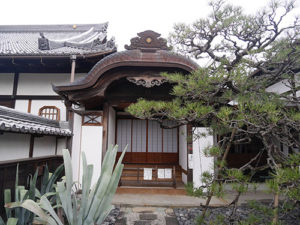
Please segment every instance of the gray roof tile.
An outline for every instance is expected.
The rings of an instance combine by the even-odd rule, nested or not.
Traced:
[[[0,56],[64,56],[75,55],[103,54],[113,52],[116,50],[114,40],[106,41],[107,31],[107,23],[102,24],[97,24],[77,25],[75,29],[72,25],[15,25],[13,26],[5,25],[0,26]],[[63,43],[60,47],[47,50],[43,50],[39,49],[38,39],[41,38],[41,32],[50,43],[54,43],[80,35],[92,29],[93,30],[86,35],[84,35],[86,42],[82,43],[85,40],[78,39],[70,43]]]
[[[27,113],[20,112],[0,105],[0,131],[10,132],[25,133],[41,135],[69,136],[72,136],[72,132],[68,129],[62,124],[57,121],[51,120],[38,116]]]

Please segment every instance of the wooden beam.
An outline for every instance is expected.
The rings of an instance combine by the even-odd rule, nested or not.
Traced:
[[[192,126],[193,125],[189,124],[187,126],[187,182],[193,182],[193,169],[190,169],[189,166],[189,161],[188,156],[189,154],[193,154],[193,141],[192,134],[193,136],[192,131]]]
[[[0,95],[0,100],[2,99],[9,100],[13,99],[20,100],[26,100],[30,99],[35,100],[61,100],[63,99],[59,96],[51,95],[18,95],[20,96],[16,95],[17,96],[9,95]]]
[[[17,95],[17,91],[19,79],[19,73],[17,72],[15,72],[14,76],[13,91],[12,95],[15,96]]]
[[[106,153],[108,142],[108,125],[109,109],[109,105],[108,103],[104,103],[103,110],[103,132],[102,149],[102,162],[104,158],[104,157]]]
[[[67,110],[69,115],[68,118],[69,126],[72,133],[73,133],[74,127],[74,112],[70,111]],[[73,137],[71,136],[72,137],[67,137],[67,149],[69,150],[71,157],[72,155],[72,149]]]
[[[32,158],[33,157],[34,143],[34,135],[31,135],[30,138],[29,154],[29,158]]]
[[[10,96],[13,100],[14,98],[13,104],[13,108],[15,108],[15,101],[14,97],[17,95],[17,91],[19,79],[19,73],[17,72],[15,72],[14,77],[13,89],[12,96]]]

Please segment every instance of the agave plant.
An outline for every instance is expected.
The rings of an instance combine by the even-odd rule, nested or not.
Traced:
[[[58,182],[56,188],[58,204],[53,207],[45,195],[41,196],[40,201],[36,202],[32,200],[26,200],[20,204],[13,204],[9,207],[18,207],[20,206],[36,214],[36,221],[44,224],[57,225],[63,225],[64,223],[57,214],[55,210],[56,207],[61,207],[63,211],[68,224],[73,225],[88,225],[101,224],[113,208],[111,202],[117,188],[118,184],[124,165],[121,163],[126,150],[126,147],[113,170],[116,157],[118,145],[114,147],[110,147],[106,153],[103,162],[100,176],[98,179],[96,184],[91,189],[91,184],[93,172],[93,165],[88,165],[86,159],[84,152],[82,154],[83,170],[82,181],[82,193],[80,198],[72,191],[73,183],[71,159],[68,149],[63,149],[63,153],[65,172],[65,177],[62,181]]]
[[[29,187],[28,191],[24,186],[19,186],[19,174],[18,176],[19,168],[18,164],[16,169],[15,192],[14,198],[15,204],[22,204],[25,200],[29,199],[34,200],[41,198],[42,195],[47,194],[44,196],[51,196],[51,191],[55,191],[55,184],[57,180],[61,175],[63,171],[63,164],[56,168],[55,173],[49,173],[47,164],[44,169],[41,186],[41,188],[39,191],[36,187],[38,172],[36,169],[34,176],[30,178]],[[19,225],[32,224],[34,217],[33,213],[24,208],[17,208],[11,209],[13,208],[5,207],[6,214],[7,220],[6,224],[0,216],[0,225]],[[12,201],[11,196],[11,189],[4,189],[4,201],[6,206],[10,206]]]
[[[14,200],[20,203],[27,199],[31,199],[34,200],[36,196],[36,183],[37,179],[38,171],[35,172],[34,176],[30,178],[30,182],[29,189],[25,189],[25,186],[20,186],[18,181],[19,175],[18,177],[19,166],[17,165],[16,173],[15,190]],[[7,220],[6,224],[9,225],[17,225],[31,224],[33,220],[34,216],[32,213],[27,210],[23,208],[17,208],[15,209],[5,208]],[[5,189],[4,192],[4,202],[8,205],[11,201],[11,190],[9,189]],[[0,225],[4,225],[5,223],[1,217],[0,218]]]

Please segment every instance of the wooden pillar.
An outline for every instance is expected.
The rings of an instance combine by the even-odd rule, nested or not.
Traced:
[[[69,116],[68,117],[69,127],[71,131],[72,133],[74,129],[73,130],[74,126],[74,113],[72,111],[68,111]],[[67,138],[67,149],[69,150],[71,157],[72,155],[72,148],[73,138],[74,137],[70,136],[68,137]]]
[[[30,138],[29,154],[29,158],[32,158],[33,157],[34,143],[34,135],[31,135]]]
[[[13,103],[13,108],[15,108],[15,98],[17,94],[17,90],[19,81],[19,73],[17,72],[15,72],[14,77],[13,89],[12,98],[14,100]]]
[[[74,129],[74,112],[73,112],[70,110],[69,110],[72,106],[72,104],[67,107],[67,115],[66,115],[68,122],[69,120],[69,126],[72,133]],[[70,58],[72,62],[71,63],[71,69],[70,82],[73,83],[75,78],[75,74],[76,60],[76,55],[71,55]],[[69,150],[70,154],[71,156],[72,154],[72,147],[73,137],[67,137],[67,149]]]
[[[187,126],[187,182],[193,182],[193,169],[189,168],[189,154],[193,154],[193,139],[192,126],[193,125],[189,124]]]
[[[70,82],[73,83],[75,78],[75,74],[76,60],[76,55],[73,55],[70,57],[72,62],[71,63],[71,71]]]
[[[108,103],[104,103],[103,108],[103,131],[102,148],[102,161],[103,161],[105,154],[107,150],[108,144],[108,124],[109,120],[108,122],[109,112],[109,105]]]
[[[27,113],[31,113],[31,111],[32,99],[29,99],[28,102],[28,106]]]

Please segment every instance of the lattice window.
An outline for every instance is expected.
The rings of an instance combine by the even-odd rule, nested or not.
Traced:
[[[60,120],[60,109],[55,106],[43,106],[43,107],[39,109],[39,116],[40,116],[53,120]]]
[[[83,115],[83,119],[82,124],[84,125],[93,126],[97,126],[102,125],[102,115],[100,114],[85,114],[87,115]]]

